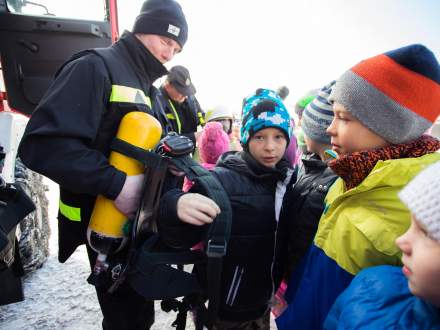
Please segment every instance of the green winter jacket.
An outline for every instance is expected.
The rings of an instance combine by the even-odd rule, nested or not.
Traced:
[[[434,153],[416,158],[408,158],[379,161],[363,182],[354,188],[347,191],[343,180],[339,178],[332,186],[325,200],[326,204],[315,239],[315,245],[346,271],[354,275],[364,268],[382,264],[395,265],[400,265],[401,253],[395,243],[395,239],[406,231],[410,224],[410,213],[397,196],[398,192],[422,169],[440,159],[440,153]]]

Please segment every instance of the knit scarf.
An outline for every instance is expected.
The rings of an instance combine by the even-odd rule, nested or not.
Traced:
[[[432,153],[440,149],[440,141],[433,137],[428,135],[424,135],[419,138],[408,143],[402,144],[392,144],[381,148],[351,153],[351,154],[344,155],[336,159],[329,161],[328,165],[338,176],[342,178],[345,183],[347,190],[354,188],[362,182],[369,174],[379,160],[386,161],[384,160],[407,158],[413,158],[420,157],[427,154]]]

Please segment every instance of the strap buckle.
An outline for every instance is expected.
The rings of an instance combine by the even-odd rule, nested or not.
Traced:
[[[194,150],[194,145],[191,139],[187,137],[182,135],[178,135],[177,133],[173,132],[169,132],[165,137],[160,140],[156,148],[156,152],[163,157],[176,157],[188,155]]]
[[[122,270],[122,264],[119,263],[113,267],[111,271],[111,276],[114,281],[118,280],[121,274]]]
[[[217,258],[223,257],[226,253],[227,246],[226,239],[221,242],[214,242],[211,238],[207,243],[206,253],[208,257],[212,257]]]

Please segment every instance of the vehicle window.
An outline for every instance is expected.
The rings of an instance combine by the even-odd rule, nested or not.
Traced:
[[[32,1],[22,0],[7,0],[7,6],[9,11],[16,14],[39,16],[53,16],[65,18],[100,21],[105,21],[105,15],[104,0],[98,0],[36,0]]]

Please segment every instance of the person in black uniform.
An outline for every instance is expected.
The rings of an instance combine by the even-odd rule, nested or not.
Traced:
[[[195,133],[199,125],[202,126],[205,124],[205,115],[198,101],[195,96],[196,90],[192,82],[188,69],[179,65],[171,68],[167,77],[160,89],[160,95],[159,100],[173,131],[190,138],[196,144]]]
[[[102,195],[114,201],[116,207],[128,217],[134,213],[139,201],[143,175],[129,176],[110,165],[108,159],[111,141],[115,136],[122,117],[131,111],[145,111],[152,114],[150,98],[156,89],[151,85],[156,79],[168,73],[163,64],[169,61],[181,50],[187,40],[188,26],[181,7],[175,0],[146,0],[143,5],[131,32],[125,31],[118,41],[108,48],[86,50],[75,55],[64,64],[57,73],[55,79],[38,106],[27,126],[19,150],[19,155],[26,166],[48,177],[60,185],[59,234],[59,262],[65,262],[79,245],[86,243],[86,231],[97,195]],[[106,289],[97,287],[96,291],[103,315],[103,329],[147,329],[154,323],[154,303],[145,300],[124,284],[113,294],[107,293]],[[95,265],[96,253],[87,245],[90,264]]]

